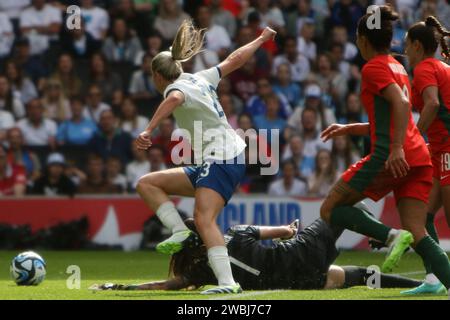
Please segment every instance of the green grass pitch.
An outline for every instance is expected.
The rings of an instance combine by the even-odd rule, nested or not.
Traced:
[[[78,251],[37,251],[45,258],[47,265],[47,276],[44,282],[35,287],[19,287],[9,277],[9,265],[12,258],[19,252],[15,251],[0,251],[0,300],[11,299],[63,299],[76,300],[107,299],[111,300],[124,299],[156,300],[169,299],[175,300],[223,298],[228,299],[262,300],[285,299],[386,299],[449,299],[445,296],[433,296],[425,295],[413,297],[404,297],[399,294],[400,289],[370,289],[366,287],[358,287],[341,290],[308,290],[246,291],[241,295],[201,296],[198,291],[173,291],[169,292],[153,291],[117,291],[93,292],[87,289],[91,284],[108,282],[137,283],[167,278],[168,257],[154,252]],[[382,264],[383,255],[378,253],[362,252],[342,252],[335,264],[342,265],[356,265],[365,266]],[[408,253],[403,258],[396,272],[415,278],[424,278],[423,267],[419,257],[413,253]],[[81,289],[68,289],[66,283],[69,276],[66,272],[69,265],[78,265],[81,270]]]

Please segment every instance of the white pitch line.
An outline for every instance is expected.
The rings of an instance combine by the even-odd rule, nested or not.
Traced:
[[[399,273],[397,275],[405,276],[412,275],[425,274],[425,273],[424,269],[423,271],[413,271],[409,272]]]
[[[266,291],[259,291],[247,293],[239,294],[228,295],[220,297],[214,297],[207,300],[231,300],[231,299],[258,296],[267,294],[271,294],[273,293],[287,291],[285,290],[268,290]]]

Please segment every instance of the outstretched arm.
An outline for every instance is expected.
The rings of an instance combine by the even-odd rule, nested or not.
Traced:
[[[263,31],[261,35],[251,42],[239,48],[233,52],[222,62],[218,66],[221,72],[221,76],[224,77],[230,73],[243,66],[254,54],[259,47],[265,42],[275,37],[276,33],[272,28],[266,27]]]
[[[184,97],[183,93],[177,90],[172,90],[159,106],[148,125],[145,131],[140,134],[136,140],[137,148],[143,150],[148,149],[151,145],[151,132],[158,126],[161,121],[171,115],[175,108],[184,103]]]
[[[296,234],[297,230],[294,229],[289,226],[260,226],[259,229],[260,235],[260,239],[262,240],[280,238],[290,238],[294,235]]]

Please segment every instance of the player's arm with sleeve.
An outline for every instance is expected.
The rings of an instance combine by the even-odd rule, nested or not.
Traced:
[[[153,130],[158,127],[159,123],[164,119],[171,115],[175,108],[179,106],[184,103],[185,97],[181,91],[177,90],[171,90],[163,101],[159,106],[149,123],[146,129],[137,138],[136,142],[138,149],[146,150],[151,146],[151,142],[150,137]]]
[[[428,129],[434,120],[438,112],[440,105],[439,100],[439,96],[438,85],[437,80],[435,76],[434,70],[431,65],[425,64],[420,64],[414,71],[414,85],[415,87],[421,95],[424,103],[417,126],[421,133],[424,134]]]
[[[276,32],[270,28],[266,27],[261,34],[261,35],[251,42],[237,49],[233,52],[222,62],[217,66],[220,70],[222,78],[243,66],[254,54],[259,47],[265,42],[274,38],[276,34]]]

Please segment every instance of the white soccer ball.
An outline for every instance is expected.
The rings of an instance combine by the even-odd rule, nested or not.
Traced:
[[[25,286],[36,285],[40,284],[44,280],[46,273],[46,265],[44,260],[41,256],[36,253],[31,251],[27,251],[19,254],[12,260],[10,268],[10,273],[12,278],[17,285]]]

